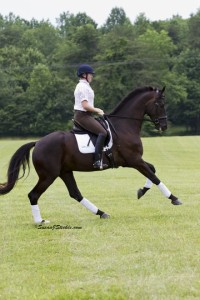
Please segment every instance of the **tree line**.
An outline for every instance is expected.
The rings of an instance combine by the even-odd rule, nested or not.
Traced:
[[[69,130],[72,126],[74,96],[73,92],[78,79],[76,75],[76,69],[80,63],[88,63],[94,68],[96,73],[92,86],[95,91],[95,104],[108,113],[133,89],[147,85],[161,88],[166,85],[166,103],[169,122],[172,134],[174,128],[178,128],[184,134],[200,134],[200,10],[195,14],[191,14],[190,18],[184,19],[177,15],[167,20],[150,22],[143,13],[139,14],[134,23],[127,17],[123,9],[115,7],[111,11],[104,25],[100,27],[85,13],[72,14],[68,12],[61,13],[54,27],[49,21],[26,20],[12,14],[5,16],[0,15],[0,136],[41,136],[56,130]],[[154,135],[153,127],[149,124],[144,124],[143,135]]]

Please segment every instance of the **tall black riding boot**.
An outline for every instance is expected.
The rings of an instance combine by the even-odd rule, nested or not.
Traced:
[[[101,133],[100,133],[97,138],[96,144],[95,147],[95,153],[94,157],[95,161],[93,165],[95,169],[101,169],[108,168],[108,165],[107,164],[103,164],[102,161],[102,156],[103,148],[106,137]]]

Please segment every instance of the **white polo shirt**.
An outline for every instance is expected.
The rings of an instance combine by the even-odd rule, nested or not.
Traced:
[[[94,107],[94,92],[89,83],[86,79],[80,79],[79,82],[76,87],[74,93],[75,100],[74,109],[77,110],[86,111],[82,106],[81,102],[85,100],[87,100],[90,106]]]

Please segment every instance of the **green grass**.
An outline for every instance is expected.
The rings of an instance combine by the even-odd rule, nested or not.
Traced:
[[[50,220],[49,229],[39,229],[34,226],[27,194],[33,187],[38,179],[33,166],[27,179],[19,181],[16,187],[8,194],[0,197],[0,226],[1,230],[0,263],[0,299],[40,300],[69,300],[85,299],[119,300],[136,299],[140,300],[153,299],[163,300],[186,299],[200,299],[200,236],[199,232],[200,218],[200,187],[199,183],[200,171],[200,137],[167,137],[143,138],[144,152],[144,159],[154,164],[158,176],[172,192],[185,203],[181,206],[173,206],[161,193],[155,186],[142,198],[138,201],[136,195],[137,189],[143,186],[145,178],[135,170],[122,168],[102,172],[86,173],[75,173],[76,180],[83,195],[100,208],[111,214],[111,219],[102,220],[92,214],[70,197],[62,182],[58,180],[43,194],[39,202],[42,216]],[[0,183],[5,181],[8,162],[11,156],[17,148],[29,140],[0,140]],[[78,226],[82,229],[53,229],[53,225],[73,227]]]

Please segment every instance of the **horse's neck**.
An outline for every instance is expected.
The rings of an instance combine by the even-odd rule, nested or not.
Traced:
[[[113,110],[110,115],[111,115],[111,121],[113,125],[119,136],[121,132],[121,136],[126,139],[127,134],[139,134],[140,133],[143,120],[144,116],[144,109],[142,109],[141,103],[136,103],[136,101],[133,102],[127,103],[125,104],[127,105],[118,106],[117,109]]]
[[[145,110],[145,103],[140,99],[134,100],[136,99],[130,99],[128,100],[123,102],[118,105],[110,114],[117,117],[132,118],[141,118],[144,116]]]
[[[126,132],[138,134],[140,133],[142,125],[146,111],[148,101],[154,96],[148,92],[148,94],[145,92],[140,94],[134,95],[130,98],[131,95],[122,101],[110,114],[112,116],[112,122],[117,131],[122,131],[123,135]]]

